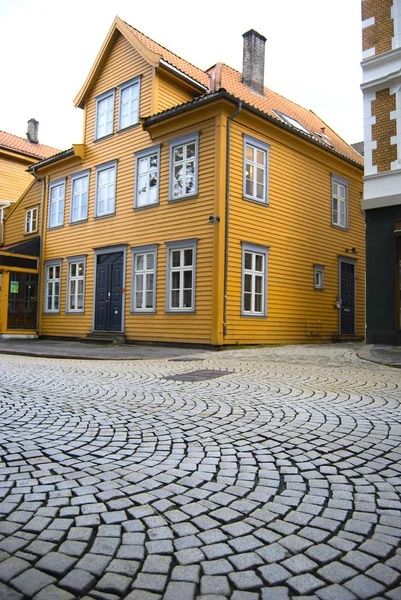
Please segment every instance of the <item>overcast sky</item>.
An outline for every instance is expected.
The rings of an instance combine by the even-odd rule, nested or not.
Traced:
[[[203,69],[220,61],[242,71],[242,33],[253,27],[267,38],[266,49],[265,85],[316,113],[349,143],[363,140],[361,78],[361,33],[360,0],[288,0],[279,2],[271,0],[249,0],[245,3],[221,2],[214,0],[191,2],[180,0],[153,0],[149,3],[132,0],[70,0],[62,3],[55,0],[0,0],[0,48],[1,64],[0,130],[25,137],[28,119],[34,117],[40,122],[39,141],[63,150],[82,141],[82,110],[73,108],[73,100],[83,84],[116,14],[124,20],[170,50]]]

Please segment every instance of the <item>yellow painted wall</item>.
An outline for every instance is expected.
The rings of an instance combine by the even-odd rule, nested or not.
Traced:
[[[232,126],[229,262],[228,303],[228,333],[224,343],[267,343],[330,340],[339,334],[339,311],[334,306],[339,294],[339,255],[356,259],[356,333],[363,338],[365,318],[364,303],[365,261],[364,218],[359,207],[362,188],[362,170],[323,151],[269,124],[240,118]],[[269,247],[268,257],[267,318],[241,317],[242,241]],[[269,206],[261,205],[243,199],[243,132],[270,144],[269,187]],[[331,226],[331,172],[349,180],[348,193],[349,227],[347,232]],[[324,265],[324,291],[314,290],[314,264]],[[347,253],[353,246],[357,249],[358,255]],[[312,331],[321,333],[313,336]]]
[[[141,94],[140,115],[149,115],[151,111],[151,90],[153,71],[121,36],[115,44],[97,81],[88,98],[86,108],[85,145],[85,162],[74,167],[60,168],[50,176],[50,182],[66,176],[66,194],[64,227],[46,230],[45,260],[63,259],[62,274],[61,310],[59,315],[43,314],[41,335],[83,336],[92,331],[92,318],[95,264],[95,248],[123,244],[127,245],[125,312],[125,331],[129,339],[136,340],[191,342],[207,344],[211,343],[213,247],[213,228],[209,223],[209,215],[213,212],[214,198],[215,133],[214,118],[183,129],[182,125],[172,134],[151,140],[149,134],[139,125],[116,134],[118,111],[118,92],[115,101],[115,134],[107,139],[94,141],[96,96],[141,73]],[[193,238],[198,237],[196,279],[196,314],[165,314],[166,264],[166,242]],[[169,139],[199,130],[199,194],[197,198],[168,203]],[[153,315],[130,314],[131,290],[131,247],[158,243],[157,286],[157,313]],[[160,205],[134,211],[134,152],[161,143]],[[96,166],[117,159],[116,215],[94,219],[95,201]],[[67,257],[77,256],[87,254],[85,292],[85,314],[66,314]],[[88,221],[70,225],[71,174],[90,168],[89,202]],[[48,194],[46,200],[46,222],[48,205]]]
[[[16,157],[11,157],[0,152],[0,201],[7,201],[16,202],[21,195],[32,181],[32,177],[26,170],[31,162],[24,161]]]
[[[165,73],[164,73],[159,70],[158,75],[157,104],[157,112],[163,111],[175,106],[182,104],[193,99],[199,92],[195,93],[188,90],[188,88],[178,81],[177,78],[173,78]]]
[[[4,229],[5,233],[4,246],[11,245],[25,241],[40,235],[40,217],[42,194],[42,183],[34,180],[31,174],[29,183],[31,184],[26,193],[24,193],[19,202],[14,205],[6,217]],[[38,227],[37,232],[29,234],[25,234],[25,219],[26,209],[38,207]]]

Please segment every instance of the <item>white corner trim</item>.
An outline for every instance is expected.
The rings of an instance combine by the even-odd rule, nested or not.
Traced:
[[[375,17],[370,17],[372,18],[367,19],[364,21],[362,21],[362,30],[366,29],[366,28],[375,24]]]
[[[368,59],[369,58],[373,56],[375,56],[376,50],[374,46],[373,48],[371,48],[362,52],[362,60]]]

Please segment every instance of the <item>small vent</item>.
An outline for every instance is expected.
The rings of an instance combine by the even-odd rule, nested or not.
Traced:
[[[217,378],[233,373],[234,371],[205,370],[204,370],[199,370],[195,371],[189,372],[168,376],[163,379],[175,381],[190,382],[195,382],[204,381],[212,379]]]

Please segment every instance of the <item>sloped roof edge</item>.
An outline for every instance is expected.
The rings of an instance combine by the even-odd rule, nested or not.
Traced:
[[[224,88],[221,88],[214,92],[210,92],[196,98],[195,99],[153,115],[144,119],[143,124],[144,128],[151,126],[195,108],[220,99],[226,99],[232,102],[238,106],[241,102],[242,107],[273,123],[281,128],[315,144],[317,146],[341,158],[363,170],[363,165],[347,156],[319,141],[312,135],[306,134],[290,126],[278,119],[257,108],[226,91]]]
[[[74,100],[75,107],[83,108],[85,100],[92,86],[93,81],[95,80],[109,50],[113,42],[116,32],[118,32],[126,38],[127,40],[147,62],[153,66],[158,66],[160,59],[160,55],[145,47],[130,29],[130,28],[123,20],[116,16],[87,77],[81,89]]]

